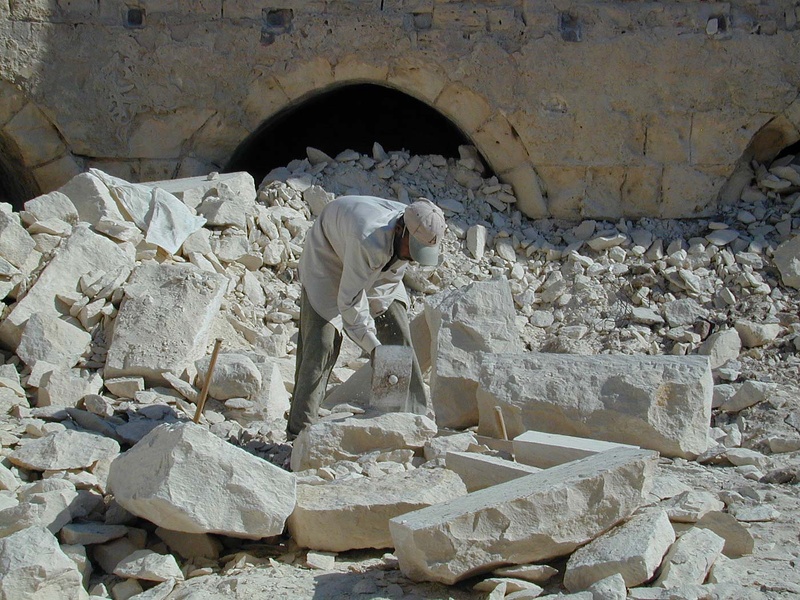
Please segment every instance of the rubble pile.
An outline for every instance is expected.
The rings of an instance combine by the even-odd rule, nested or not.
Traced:
[[[377,143],[369,157],[349,150],[333,158],[309,147],[307,158],[272,171],[258,186],[245,172],[135,185],[93,168],[59,190],[32,200],[18,213],[0,204],[0,443],[0,595],[8,597],[149,599],[291,594],[297,597],[376,598],[786,598],[800,595],[796,571],[800,470],[800,299],[800,167],[791,156],[754,168],[753,185],[713,220],[532,221],[517,210],[512,188],[487,175],[474,149],[463,147],[460,160],[385,151]],[[299,287],[296,270],[305,234],[324,204],[345,193],[372,194],[407,202],[421,195],[434,199],[449,217],[442,262],[437,268],[411,267],[404,280],[412,295],[412,334],[432,395],[428,416],[381,412],[368,404],[369,362],[347,340],[319,421],[289,443],[284,434],[293,378]]]

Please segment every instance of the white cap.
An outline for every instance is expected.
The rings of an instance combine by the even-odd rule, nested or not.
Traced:
[[[404,216],[405,227],[410,232],[409,248],[412,259],[423,266],[434,266],[438,264],[439,252],[439,246],[446,229],[444,215],[441,209],[427,198],[420,198],[405,209]]]

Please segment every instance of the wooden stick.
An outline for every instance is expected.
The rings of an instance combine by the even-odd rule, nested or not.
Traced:
[[[500,406],[495,406],[494,411],[498,427],[503,440],[508,440],[508,436],[506,427],[502,411]]]
[[[204,384],[199,398],[196,413],[194,419],[194,423],[198,423],[203,411],[216,362],[219,351],[223,340],[219,337],[215,342],[211,357],[205,378]]]

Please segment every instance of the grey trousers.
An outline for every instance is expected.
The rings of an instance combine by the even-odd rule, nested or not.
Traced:
[[[316,421],[319,409],[324,399],[329,378],[340,352],[343,338],[341,332],[313,309],[304,290],[302,292],[298,340],[296,353],[295,382],[287,428],[289,434],[296,435],[307,425]],[[378,340],[383,344],[412,346],[409,321],[406,310],[402,303],[394,301],[385,313],[375,319]],[[413,358],[409,395],[406,411],[418,414],[426,414],[428,403],[421,370],[415,354]]]

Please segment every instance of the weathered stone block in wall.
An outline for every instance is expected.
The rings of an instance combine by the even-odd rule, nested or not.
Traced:
[[[69,295],[78,291],[80,278],[91,271],[120,273],[131,270],[135,258],[129,255],[115,243],[103,236],[94,233],[84,224],[78,224],[67,240],[63,242],[24,298],[17,303],[0,326],[0,342],[12,349],[17,347],[24,326],[30,316],[36,312],[56,318],[68,313],[68,307],[62,306],[53,300],[60,294]]]
[[[247,94],[243,102],[243,109],[247,119],[245,124],[254,130],[263,123],[263,121],[277,112],[288,104],[290,100],[277,78],[267,73],[262,73],[247,85]]]
[[[547,166],[537,166],[537,171],[542,181],[548,200],[548,208],[552,216],[556,218],[573,219],[581,219],[580,207],[584,197],[587,183],[587,169],[583,167],[557,166],[553,167]]]
[[[431,352],[433,362],[430,380],[431,398],[438,426],[459,428],[471,426],[478,422],[478,409],[475,398],[480,369],[478,352],[521,352],[522,348],[516,324],[515,309],[508,280],[493,280],[482,282],[474,282],[464,287],[434,298],[425,305],[425,313],[431,333]]]
[[[214,113],[209,110],[198,109],[194,110],[179,110],[173,113],[164,115],[159,114],[139,115],[129,138],[129,156],[133,158],[149,158],[160,159],[180,157],[183,144],[187,142]]]
[[[717,209],[715,199],[730,174],[728,167],[711,167],[705,168],[682,165],[665,165],[662,183],[662,204],[660,217],[665,218],[683,218],[707,216],[713,215]]]
[[[694,113],[692,118],[691,141],[691,163],[698,166],[721,165],[734,164],[741,157],[754,135],[772,117],[764,113],[754,116],[749,113],[737,113],[728,109]]]
[[[692,458],[707,450],[713,386],[710,366],[707,357],[574,355],[534,353],[519,355],[483,355],[477,396],[480,415],[480,434],[497,436],[494,406],[501,406],[509,437],[515,437],[528,430],[590,438],[640,446],[658,451],[665,455]]]
[[[446,4],[442,3],[435,6],[433,12],[433,19],[432,24],[434,28],[451,29],[455,29],[467,31],[480,31],[486,29],[487,21],[486,9],[472,4],[460,5],[462,4]]]
[[[286,96],[291,100],[299,98],[310,92],[328,87],[334,82],[333,75],[333,69],[329,61],[323,57],[318,57],[304,63],[291,65],[297,67],[287,72],[276,76]]]
[[[520,138],[518,133],[504,116],[500,114],[496,114],[483,124],[479,129],[474,132],[473,136],[493,170],[500,173],[510,170],[529,161],[528,152]]]
[[[692,116],[688,114],[672,113],[656,113],[649,116],[645,124],[646,142],[644,150],[646,157],[650,160],[662,163],[672,163],[687,164],[690,154],[690,140]]]
[[[661,203],[661,185],[663,166],[627,166],[625,170],[624,178],[621,189],[622,213],[626,218],[639,218],[659,214]]]
[[[629,516],[641,505],[643,493],[650,487],[658,456],[650,451],[625,449],[605,453],[562,465],[469,494],[446,503],[428,507],[390,520],[390,530],[402,573],[414,580],[427,580],[450,584],[504,565],[543,562],[566,555]]]
[[[364,57],[358,56],[354,54],[350,54],[339,60],[334,67],[334,79],[338,82],[345,82],[357,80],[362,80],[379,82],[386,80],[388,73],[388,65],[379,61],[371,62],[366,62]]]
[[[502,173],[501,177],[503,181],[512,185],[517,199],[517,206],[521,212],[531,218],[545,218],[548,214],[548,209],[546,201],[543,197],[538,176],[531,165],[527,164],[523,164],[509,171]]]
[[[397,62],[389,71],[388,82],[404,92],[420,97],[430,103],[434,103],[447,82],[446,74],[432,70],[430,65],[418,64],[406,58]]]
[[[24,94],[16,86],[4,80],[0,82],[0,127],[4,126],[11,118],[25,106],[26,102]]]
[[[461,83],[451,83],[444,88],[436,100],[435,107],[452,120],[465,132],[470,133],[478,129],[492,114],[492,108],[483,96]]]
[[[389,529],[389,520],[400,515],[435,504],[448,501],[466,494],[465,486],[455,473],[446,469],[415,469],[411,471],[385,475],[376,479],[367,477],[340,480],[324,485],[299,485],[297,489],[297,506],[288,521],[289,531],[299,546],[318,550],[338,552],[362,548],[392,548],[392,541]]]
[[[189,264],[160,264],[149,262],[137,267],[125,289],[125,297],[118,312],[107,356],[105,374],[108,378],[140,376],[154,383],[163,383],[162,373],[167,371],[179,375],[196,360],[204,357],[211,324],[219,311],[228,281],[224,275],[203,271]]]
[[[622,209],[621,189],[625,179],[625,167],[619,166],[615,167],[592,167],[587,170],[588,179],[585,192],[585,196],[581,205],[581,216],[585,218],[600,218],[617,219],[623,216]]]
[[[33,167],[41,165],[50,161],[65,153],[66,149],[57,130],[43,112],[32,103],[30,103],[16,113],[2,129],[3,134],[14,141],[21,158],[27,167]]]

